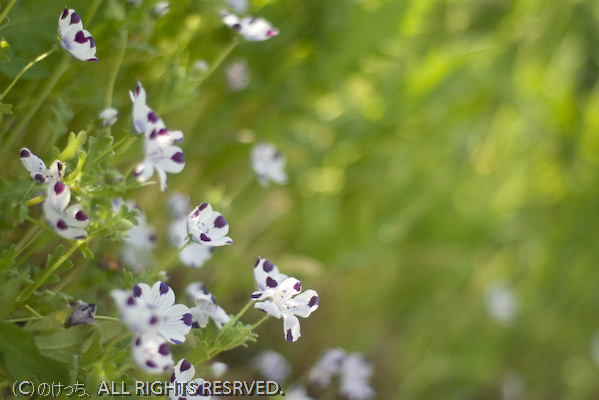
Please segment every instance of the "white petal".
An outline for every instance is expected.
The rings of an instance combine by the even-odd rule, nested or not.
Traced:
[[[277,289],[274,301],[278,304],[283,304],[293,296],[301,292],[302,288],[301,287],[301,282],[295,278],[291,277],[284,280],[277,288]]]
[[[30,172],[30,176],[34,179],[36,179],[36,175],[46,173],[46,166],[44,162],[37,155],[33,153],[27,148],[22,148],[20,151],[20,157],[21,161],[26,169]]]
[[[79,228],[85,228],[89,225],[90,221],[88,216],[83,212],[80,204],[76,204],[67,208],[65,211],[66,216],[68,217],[66,222],[70,227]]]
[[[68,186],[59,181],[56,182],[48,186],[46,201],[55,211],[61,212],[65,210],[70,201],[71,196],[70,189]]]
[[[139,182],[144,182],[151,178],[154,173],[154,166],[149,159],[145,159],[142,163],[137,165],[134,171],[134,174]]]
[[[208,259],[209,260],[212,256],[214,247],[210,247],[195,243],[190,243],[184,250],[179,253],[179,257],[182,262],[189,267],[198,268],[202,267]]]
[[[311,313],[317,309],[319,305],[319,301],[318,294],[313,290],[308,290],[285,302],[285,306],[289,312],[293,314],[304,318],[308,317]]]
[[[185,359],[181,359],[173,369],[173,375],[170,382],[176,381],[181,382],[188,382],[193,380],[195,374],[195,370],[194,366]]]
[[[148,372],[155,373],[162,373],[166,371],[172,370],[173,366],[172,354],[165,339],[157,335],[143,335],[135,337],[132,347],[132,351],[133,357],[139,367]]]
[[[160,332],[169,342],[178,344],[185,341],[185,335],[187,335],[191,329],[193,318],[192,314],[189,308],[182,304],[176,304],[169,309],[166,313],[162,328]]]
[[[262,302],[258,302],[255,304],[255,308],[260,310],[276,318],[280,318],[281,314],[279,309],[276,304],[270,301],[267,300]]]
[[[59,35],[62,36],[68,27],[73,25],[83,29],[83,25],[78,15],[74,9],[69,9],[65,8],[59,19]]]
[[[300,329],[300,325],[299,321],[297,317],[291,314],[283,314],[284,330],[285,340],[292,342],[294,342],[301,336]]]

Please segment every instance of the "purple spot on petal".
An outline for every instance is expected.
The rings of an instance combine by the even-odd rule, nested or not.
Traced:
[[[182,372],[183,372],[191,368],[191,364],[185,359],[184,359],[181,365],[180,370]]]
[[[300,292],[301,290],[301,282],[298,281],[293,287],[295,291]]]
[[[62,230],[64,230],[68,229],[68,226],[64,220],[60,219],[57,223],[57,227]]]
[[[239,32],[241,29],[242,28],[240,24],[239,23],[235,23],[237,24],[232,25],[232,29],[234,29],[234,30]]]
[[[159,350],[158,351],[161,355],[166,356],[170,354],[170,350],[168,344],[166,343],[164,343],[159,346]]]
[[[197,218],[199,216],[200,212],[200,208],[198,207],[194,213],[192,214],[192,218]]]
[[[39,182],[40,183],[44,183],[46,182],[46,178],[41,174],[36,174],[35,176],[35,180]]]
[[[176,379],[175,372],[173,371],[170,381],[170,382],[174,382]]]
[[[80,236],[75,237],[75,239],[84,239],[88,236],[84,235],[80,235]]]
[[[76,12],[72,12],[74,13],[71,16],[71,20],[70,24],[77,24],[81,22],[81,20],[77,13]]]
[[[272,29],[267,32],[266,36],[270,38],[271,37],[275,36],[279,33],[278,32],[277,30],[272,30]]]
[[[95,47],[95,43],[93,38],[91,35],[89,38],[90,46],[90,48],[94,48]]]
[[[279,284],[273,278],[269,277],[267,277],[266,281],[266,285],[269,287],[273,288],[277,286]]]
[[[83,32],[84,31],[78,31],[75,36],[75,40],[74,40],[76,43],[83,44],[87,42],[88,40],[88,38],[86,38]]]
[[[132,306],[136,304],[136,302],[133,296],[130,296],[127,300],[126,304],[130,306]]]
[[[257,257],[257,258],[254,268],[258,266],[261,260],[260,257]]]
[[[60,195],[65,189],[66,187],[67,186],[62,183],[63,182],[57,181],[54,186],[54,190],[57,196],[58,195]]]
[[[66,18],[68,14],[68,10],[65,6],[65,8],[60,18],[62,20]]]
[[[170,287],[164,283],[162,281],[160,284],[160,294],[165,294],[169,291]]]
[[[59,161],[57,164],[57,168],[60,175],[62,175],[63,167],[63,163]]]
[[[193,317],[191,313],[187,313],[183,315],[182,320],[183,321],[185,325],[190,326],[192,325]]]
[[[308,305],[310,308],[314,306],[319,304],[319,298],[317,296],[313,296],[310,300],[308,304]]]
[[[215,295],[211,295],[211,299],[212,303],[216,304],[217,302],[215,297],[213,296]]]
[[[211,240],[212,239],[205,234],[203,232],[200,236],[200,239],[203,241],[210,242]]]
[[[141,84],[139,81],[136,88],[136,96],[138,96],[139,95],[142,88]]]
[[[208,205],[208,203],[202,203],[198,208],[200,211],[205,209]]]
[[[165,128],[163,128],[158,131],[159,136],[160,135],[165,136],[169,134],[169,131]]]
[[[153,130],[152,131],[149,136],[150,139],[155,139],[157,135],[158,134],[156,130],[155,129]]]
[[[26,158],[30,156],[31,154],[28,150],[24,149],[22,151],[21,149],[20,156],[22,158]]]
[[[178,340],[172,339],[171,338],[171,342],[175,344],[181,344],[182,342]]]
[[[141,337],[137,337],[136,342],[135,340],[135,345],[138,346],[142,345],[141,344]]]
[[[185,162],[185,160],[183,152],[177,152],[179,153],[175,153],[171,158],[174,162],[181,164]]]
[[[286,341],[292,342],[293,340],[293,335],[292,337],[291,329],[288,329],[286,335]]]
[[[217,217],[214,222],[214,227],[218,228],[222,228],[228,224],[222,215],[218,217]]]
[[[133,296],[136,297],[136,298],[141,296],[142,292],[141,287],[139,285],[135,285],[133,289]]]
[[[153,314],[150,320],[149,319],[149,323],[150,325],[154,325],[158,322],[158,318],[154,315]]]
[[[256,299],[261,297],[261,294],[252,294],[251,297],[252,299]]]
[[[263,266],[263,270],[268,273],[269,272],[273,270],[274,266],[274,265],[267,260],[266,259]]]
[[[75,219],[79,221],[84,221],[88,219],[88,216],[82,211],[76,212]]]
[[[147,366],[151,368],[156,368],[157,366],[158,365],[153,362],[154,361],[148,360],[146,363]]]
[[[156,123],[161,119],[152,111],[148,113],[147,117],[149,121],[153,123]]]
[[[200,328],[200,326],[198,322],[193,322],[192,327],[193,328]]]

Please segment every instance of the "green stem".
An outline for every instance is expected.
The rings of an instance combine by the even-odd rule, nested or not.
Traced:
[[[4,98],[24,73],[34,65],[42,60],[54,52],[59,48],[53,47],[52,49],[42,54],[33,60],[23,68],[10,84],[0,96],[0,100]]]
[[[222,348],[217,349],[209,353],[208,355],[210,359],[222,352],[230,350],[236,347],[241,344],[246,335],[251,332],[259,326],[271,316],[267,314],[257,322],[251,326],[251,327],[244,331],[242,335],[238,337],[238,339]]]
[[[187,241],[176,253],[175,253],[170,256],[165,262],[159,264],[162,266],[161,271],[166,270],[169,265],[174,262],[174,261],[185,248],[189,245],[194,242],[190,235]]]
[[[103,320],[116,321],[121,322],[121,319],[113,317],[105,316],[95,316],[95,319],[98,320]]]
[[[117,59],[116,64],[109,79],[108,88],[106,95],[105,104],[107,108],[111,107],[113,98],[114,88],[117,76],[123,61],[127,46],[128,36],[126,30],[122,30],[121,35],[122,46],[119,51],[117,55]]]
[[[29,305],[25,305],[25,308],[36,316],[36,317],[43,318],[43,316],[36,311],[30,306]]]
[[[6,6],[0,15],[0,25],[4,19],[13,6],[16,4],[17,0],[11,0],[9,4],[7,5]]]
[[[197,82],[198,86],[208,78],[220,65],[239,43],[241,39],[238,35],[228,46],[221,51],[221,52],[209,67],[208,71],[203,75],[200,78]]]

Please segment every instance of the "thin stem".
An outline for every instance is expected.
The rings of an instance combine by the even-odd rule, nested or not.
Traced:
[[[105,316],[95,316],[95,319],[98,320],[103,320],[116,321],[121,322],[121,319],[113,317]]]
[[[233,50],[239,43],[241,39],[238,35],[228,46],[221,51],[221,52],[209,67],[208,71],[203,75],[200,78],[197,82],[198,86],[206,80],[220,65]]]
[[[119,51],[117,55],[117,59],[116,64],[109,79],[108,88],[106,95],[105,104],[106,108],[111,107],[113,98],[114,88],[117,76],[123,61],[127,46],[128,35],[126,30],[122,30],[121,35],[122,46]]]
[[[186,243],[175,253],[170,256],[165,262],[161,263],[162,268],[160,269],[162,270],[166,270],[168,266],[172,263],[187,246],[194,242],[190,235],[189,236]]]
[[[227,351],[234,348],[241,343],[248,333],[252,332],[255,329],[268,319],[271,316],[267,314],[257,322],[249,328],[245,330],[243,334],[236,340],[233,343],[226,345],[226,347],[215,350],[213,352],[209,352],[208,356],[211,358],[220,353],[224,351]]]
[[[4,19],[13,6],[16,4],[17,0],[11,0],[9,4],[7,4],[3,11],[0,14],[0,25]]]
[[[40,203],[44,200],[45,196],[45,194],[42,194],[26,201],[26,203],[25,203],[27,207],[31,207],[32,206]]]
[[[4,98],[24,73],[34,65],[42,60],[57,50],[57,47],[53,47],[52,49],[42,54],[33,60],[23,68],[10,84],[0,96],[0,100]]]
[[[25,305],[25,308],[36,316],[36,317],[43,318],[43,316],[36,311],[30,306],[29,305]]]

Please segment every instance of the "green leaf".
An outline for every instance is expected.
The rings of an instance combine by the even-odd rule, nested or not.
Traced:
[[[27,272],[23,272],[18,275],[8,279],[2,281],[0,285],[0,317],[6,317],[12,311],[13,305],[14,300],[22,286],[27,283],[31,282],[30,276]]]
[[[102,332],[99,326],[96,326],[92,337],[92,341],[88,349],[82,355],[79,361],[82,368],[96,362],[103,352],[102,339]]]
[[[3,114],[12,114],[12,104],[8,104],[2,103],[0,100],[0,116]]]
[[[93,253],[89,248],[88,244],[87,242],[81,245],[80,244],[79,250],[83,255],[85,257],[91,260],[95,259],[95,257]]]
[[[38,334],[35,338],[36,343],[39,349],[43,351],[48,356],[67,363],[72,362],[73,355],[81,355],[87,351],[92,344],[95,327],[90,325],[82,324],[42,334]]]
[[[87,139],[87,134],[84,130],[75,135],[72,131],[69,136],[67,145],[57,158],[63,161],[66,161],[74,158],[78,151],[85,143]]]

